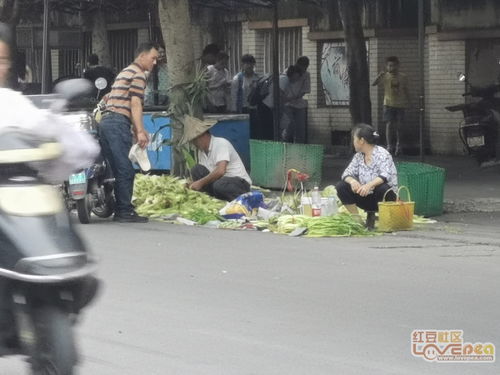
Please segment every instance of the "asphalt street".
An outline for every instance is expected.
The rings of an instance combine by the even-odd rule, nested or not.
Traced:
[[[430,363],[411,354],[411,333],[414,329],[463,330],[465,342],[492,342],[500,348],[500,215],[462,219],[448,216],[445,222],[414,231],[368,238],[314,239],[286,237],[267,233],[218,230],[161,223],[124,224],[102,221],[78,227],[90,246],[101,258],[100,276],[103,281],[103,289],[95,304],[88,309],[78,329],[78,341],[82,355],[79,375],[286,375],[470,374],[475,375],[500,373],[499,363]],[[21,358],[0,358],[0,375],[26,374]]]

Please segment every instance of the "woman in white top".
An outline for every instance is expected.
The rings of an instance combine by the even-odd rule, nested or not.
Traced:
[[[358,207],[368,212],[369,216],[368,220],[372,221],[374,217],[374,212],[378,210],[378,204],[387,192],[386,200],[395,200],[396,196],[395,192],[389,190],[397,188],[397,171],[390,153],[385,149],[376,145],[379,135],[370,125],[364,124],[360,124],[353,131],[353,143],[356,153],[348,166],[342,175],[342,181],[336,185],[338,196],[348,211],[354,214],[358,214]]]

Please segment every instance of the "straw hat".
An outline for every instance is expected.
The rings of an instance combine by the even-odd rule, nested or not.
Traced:
[[[184,128],[184,132],[179,144],[184,144],[193,140],[207,131],[214,126],[217,122],[217,120],[200,120],[194,117],[187,115],[185,115],[183,119]]]

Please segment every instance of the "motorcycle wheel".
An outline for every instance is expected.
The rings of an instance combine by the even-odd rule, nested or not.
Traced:
[[[91,223],[90,222],[91,212],[92,210],[90,200],[90,196],[88,193],[84,198],[77,201],[76,204],[77,208],[77,212],[80,223],[85,224]]]
[[[95,215],[101,218],[107,218],[111,216],[114,212],[114,208],[115,202],[112,193],[108,193],[110,194],[106,196],[105,201],[102,205],[94,207],[92,211]]]
[[[58,308],[53,306],[44,306],[34,310],[31,317],[33,325],[35,343],[31,357],[31,363],[32,375],[74,375],[74,368],[77,363],[77,353],[75,345],[72,326],[69,315]]]

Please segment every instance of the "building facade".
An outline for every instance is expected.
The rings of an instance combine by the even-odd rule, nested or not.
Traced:
[[[457,79],[458,73],[465,73],[471,82],[478,85],[496,83],[500,70],[500,2],[493,0],[426,0],[425,61],[425,151],[437,154],[463,154],[464,150],[458,135],[458,126],[462,114],[446,112],[445,105],[464,103],[465,84]],[[352,126],[348,106],[348,76],[345,63],[345,41],[335,1],[320,0],[321,6],[316,6],[297,0],[282,0],[280,10],[279,35],[280,71],[284,69],[302,55],[309,56],[312,89],[307,98],[309,102],[308,119],[308,143],[324,144],[329,152],[335,153],[339,145],[350,141],[345,136]],[[362,17],[368,53],[369,72],[371,81],[384,69],[386,56],[399,56],[402,71],[409,76],[412,103],[407,111],[402,137],[405,150],[410,153],[418,150],[419,98],[420,79],[419,74],[417,15],[417,0],[365,0]],[[233,73],[238,72],[240,55],[248,53],[254,55],[257,61],[256,71],[263,74],[272,72],[271,14],[267,10],[255,8],[225,10],[221,11],[208,8],[199,8],[192,11],[194,56],[200,57],[204,45],[216,42],[231,55],[230,67]],[[123,22],[114,21],[108,24],[114,67],[118,70],[130,61],[136,44],[151,38],[152,28],[145,18]],[[71,64],[82,63],[89,52],[88,34],[81,37],[81,46],[63,46],[52,51],[52,78],[71,73]],[[373,125],[383,131],[383,92],[381,88],[371,86],[372,115]]]

